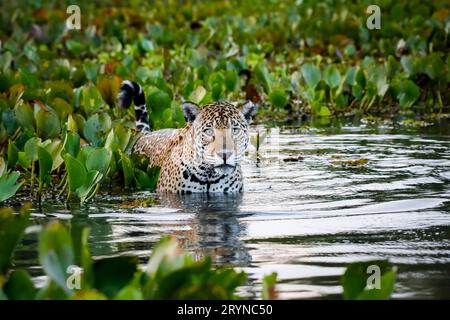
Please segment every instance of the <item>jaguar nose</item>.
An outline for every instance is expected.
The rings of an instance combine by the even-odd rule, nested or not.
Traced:
[[[216,153],[218,157],[222,159],[225,165],[226,163],[226,161],[232,156],[233,152],[231,151],[223,150],[225,151],[221,151]]]

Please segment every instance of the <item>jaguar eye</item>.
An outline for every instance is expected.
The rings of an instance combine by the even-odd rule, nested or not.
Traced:
[[[206,135],[211,136],[213,135],[213,131],[212,128],[205,128],[207,129],[203,129],[205,130],[203,131]]]
[[[238,127],[233,127],[232,130],[232,134],[236,135],[237,134],[240,132],[240,128]]]

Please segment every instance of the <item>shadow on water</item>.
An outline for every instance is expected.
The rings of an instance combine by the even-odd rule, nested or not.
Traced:
[[[243,200],[243,194],[230,195],[200,194],[194,194],[192,195],[165,195],[160,197],[160,205],[167,207],[176,208],[184,212],[189,212],[193,213],[193,217],[188,225],[191,229],[183,234],[178,234],[178,239],[183,242],[186,248],[190,249],[200,256],[211,256],[215,264],[220,265],[229,265],[243,267],[248,266],[251,260],[251,257],[244,243],[241,239],[245,234],[245,225],[237,219],[251,215],[240,212],[240,207]]]

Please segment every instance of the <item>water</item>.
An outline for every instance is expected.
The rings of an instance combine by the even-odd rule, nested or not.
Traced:
[[[267,144],[262,146],[263,155],[257,167],[253,151],[243,166],[245,174],[245,193],[238,196],[209,196],[205,195],[161,196],[143,192],[101,197],[89,207],[66,209],[58,204],[46,204],[42,212],[33,213],[34,223],[41,224],[56,218],[72,223],[87,223],[91,228],[90,247],[93,254],[98,257],[132,254],[140,257],[142,264],[146,262],[153,245],[163,235],[175,235],[185,248],[197,256],[212,255],[215,264],[241,268],[250,274],[249,284],[240,290],[241,294],[249,298],[259,297],[260,280],[263,275],[276,270],[279,280],[278,289],[280,298],[287,299],[309,298],[340,298],[342,291],[339,280],[348,262],[385,258],[398,267],[398,277],[393,298],[450,298],[450,130],[447,124],[414,130],[389,126],[332,127],[310,130],[271,129],[268,138],[272,143],[270,150]],[[42,271],[36,262],[36,234],[27,234],[16,258],[17,265],[27,268],[36,278],[36,282],[43,282]],[[130,208],[126,205],[131,200],[151,197],[156,196],[158,204],[154,206]],[[345,168],[335,162],[349,159],[367,159],[368,163],[361,168]]]

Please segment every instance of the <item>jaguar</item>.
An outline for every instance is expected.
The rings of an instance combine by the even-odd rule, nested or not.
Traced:
[[[193,102],[185,101],[181,105],[186,124],[182,129],[162,129],[153,131],[150,125],[144,93],[142,87],[136,82],[125,80],[121,85],[118,98],[120,107],[127,108],[134,102],[135,107],[136,127],[141,133],[133,148],[133,153],[147,157],[150,166],[160,166],[160,175],[157,185],[157,192],[163,192],[184,194],[197,193],[238,193],[243,191],[243,175],[240,163],[249,144],[249,125],[257,112],[257,107],[253,102],[249,101],[236,106],[228,102],[221,101],[207,104],[201,107]]]

